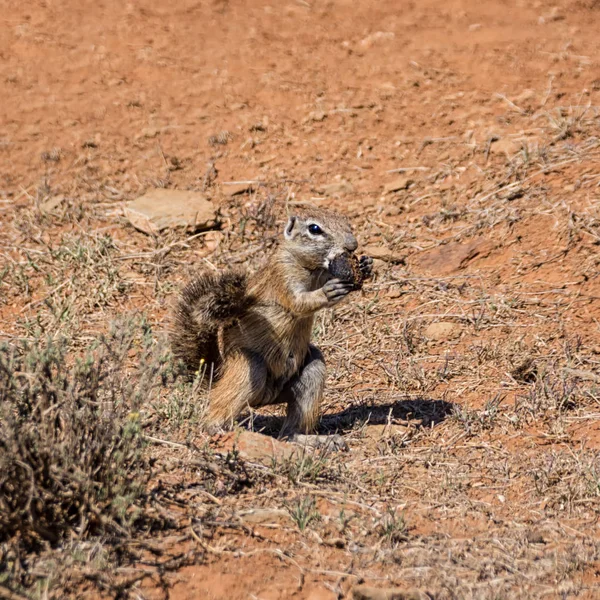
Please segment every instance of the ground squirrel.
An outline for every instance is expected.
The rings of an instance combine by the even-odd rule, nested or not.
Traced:
[[[197,372],[202,360],[214,364],[215,383],[211,390],[207,419],[209,429],[230,424],[245,408],[287,403],[287,415],[279,438],[318,443],[321,436],[308,436],[317,425],[326,372],[324,359],[320,350],[310,342],[315,313],[323,308],[332,307],[357,287],[353,283],[334,278],[328,270],[331,261],[342,253],[351,254],[357,249],[357,241],[345,217],[337,213],[318,208],[304,207],[295,210],[287,221],[282,242],[268,260],[266,266],[251,276],[235,271],[201,274],[184,288],[175,307],[171,332],[171,344],[175,357],[182,360],[191,372]],[[371,275],[372,259],[362,256],[358,265],[363,278]]]

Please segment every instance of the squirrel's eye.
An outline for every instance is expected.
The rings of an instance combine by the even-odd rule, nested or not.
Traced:
[[[308,228],[308,231],[313,235],[319,235],[323,233],[322,229],[316,224],[310,224]]]

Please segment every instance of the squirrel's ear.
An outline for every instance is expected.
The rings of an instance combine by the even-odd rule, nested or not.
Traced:
[[[286,240],[291,240],[294,236],[294,228],[297,220],[295,216],[290,216],[285,228],[284,232],[284,236]]]

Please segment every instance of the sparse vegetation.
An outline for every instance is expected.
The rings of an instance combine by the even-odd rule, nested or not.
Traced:
[[[385,514],[381,519],[379,525],[379,530],[382,537],[386,542],[392,545],[395,545],[408,539],[408,528],[406,523],[404,514],[398,514],[393,510],[388,508],[387,512]]]
[[[19,580],[28,581],[29,575],[17,558],[21,553],[57,546],[73,538],[81,540],[100,535],[118,538],[129,535],[132,527],[144,514],[142,507],[151,471],[144,449],[144,441],[141,429],[141,411],[146,400],[156,394],[167,377],[167,359],[155,348],[150,327],[123,320],[114,324],[109,332],[94,342],[88,351],[78,356],[65,338],[38,338],[31,342],[11,344],[3,343],[0,349],[0,560],[1,568]],[[136,365],[131,366],[131,354],[137,345]]]
[[[10,600],[232,598],[352,598],[355,584],[415,590],[414,596],[442,600],[586,600],[600,597],[600,434],[600,195],[600,167],[597,2],[514,3],[509,7],[495,3],[379,2],[205,3],[120,7],[111,0],[83,11],[68,0],[43,6],[11,3],[0,43],[0,80],[5,87],[0,113],[0,309],[0,598]],[[285,407],[269,407],[246,415],[232,431],[209,436],[201,429],[212,377],[205,367],[193,382],[181,379],[162,345],[171,296],[196,269],[257,268],[278,239],[287,203],[309,201],[347,213],[364,250],[376,257],[375,276],[353,299],[317,316],[314,335],[327,360],[328,378],[319,433],[343,435],[349,452],[294,450],[276,439]],[[165,229],[149,237],[132,228],[123,208],[150,187],[183,189],[206,194],[218,207],[219,231]]]
[[[288,508],[290,515],[300,531],[303,533],[312,522],[320,520],[321,517],[316,507],[314,499],[310,497],[305,497],[297,500],[293,505]]]

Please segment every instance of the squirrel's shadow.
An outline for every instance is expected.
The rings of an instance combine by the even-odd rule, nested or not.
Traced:
[[[421,399],[405,399],[383,405],[369,405],[351,406],[338,413],[328,414],[323,415],[320,421],[317,433],[321,434],[346,433],[363,425],[379,425],[399,420],[412,422],[418,428],[431,428],[443,422],[454,410],[454,404],[443,400]],[[283,417],[259,415],[255,413],[251,418],[245,420],[245,425],[252,430],[275,437],[277,436],[283,423]]]

